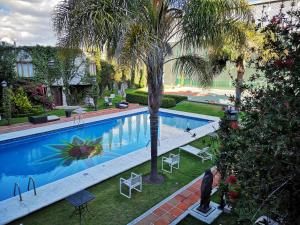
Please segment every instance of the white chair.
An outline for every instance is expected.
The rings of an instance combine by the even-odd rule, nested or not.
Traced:
[[[112,105],[112,98],[108,97],[104,97],[104,99],[105,105],[110,106]]]
[[[169,157],[162,157],[162,171],[169,172],[167,173],[172,173],[173,169],[173,168],[178,169],[179,169],[180,163],[180,156],[179,154],[175,155],[176,154],[170,154]],[[171,170],[168,170],[164,169],[164,164],[168,164],[170,169]]]
[[[113,99],[115,98],[115,94],[110,94],[110,98]]]
[[[82,119],[82,114],[85,113],[85,109],[84,109],[80,107],[76,109],[72,112],[75,112],[77,115],[77,119],[78,123],[80,123]],[[76,121],[76,114],[74,117],[74,124]]]
[[[131,177],[128,179],[120,178],[120,194],[128,198],[131,198],[131,193],[132,189],[133,189],[137,191],[142,192],[142,175],[139,175],[135,173],[131,173]],[[127,186],[129,190],[129,194],[124,193],[122,190],[123,185],[124,186]]]
[[[183,150],[200,158],[201,158],[202,162],[204,162],[206,160],[212,160],[213,156],[207,151],[209,151],[209,147],[204,147],[206,148],[200,149],[196,148],[190,145],[185,145],[187,146],[183,146],[178,149]]]

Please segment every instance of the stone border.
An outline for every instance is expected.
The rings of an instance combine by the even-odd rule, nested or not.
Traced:
[[[151,153],[147,147],[143,148],[122,156],[87,169],[72,175],[37,188],[37,195],[33,196],[33,191],[26,192],[22,194],[23,200],[21,203],[19,200],[18,196],[0,202],[0,224],[5,224],[22,217],[65,198],[70,195],[99,183],[121,173],[146,162],[151,159]],[[190,131],[196,134],[196,137],[192,137],[190,133],[184,132],[178,139],[178,136],[162,140],[158,149],[158,154],[159,156],[179,147],[187,144],[214,131],[219,128],[219,118],[215,117],[206,116],[198,114],[181,112],[179,111],[162,109],[161,112],[165,112],[180,115],[203,119],[213,120],[213,122],[192,130]],[[142,109],[128,111],[121,114],[117,113],[86,119],[85,118],[85,123],[127,115],[145,111],[146,107]],[[28,135],[40,132],[40,128],[34,128],[25,133],[18,131],[9,134]],[[50,128],[54,130],[70,126],[70,122],[63,124],[56,124]]]

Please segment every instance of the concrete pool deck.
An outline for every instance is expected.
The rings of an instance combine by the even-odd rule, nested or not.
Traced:
[[[65,198],[70,195],[94,185],[150,160],[151,157],[149,148],[145,147],[130,153],[82,171],[49,184],[37,188],[37,194],[35,197],[32,191],[26,192],[22,194],[23,201],[21,203],[18,196],[2,201],[0,201],[0,224],[5,224],[22,217]],[[159,111],[180,115],[203,119],[212,120],[213,122],[192,130],[191,133],[195,133],[197,137],[192,137],[190,133],[184,132],[179,136],[177,135],[161,140],[158,150],[158,155],[161,155],[181,146],[187,144],[216,130],[219,128],[219,118],[215,117],[177,111],[173,110],[162,109]],[[69,122],[55,124],[43,127],[34,128],[23,131],[18,131],[0,135],[0,140],[7,140],[15,138],[63,128],[75,125],[71,121]],[[140,112],[147,111],[147,108],[139,108],[131,110],[105,115],[84,119],[83,124],[106,119],[133,114]]]

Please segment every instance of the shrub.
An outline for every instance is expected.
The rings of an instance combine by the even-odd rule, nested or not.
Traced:
[[[126,97],[126,101],[133,103],[138,103],[144,105],[148,105],[148,96],[145,94],[143,94],[135,92],[136,93],[127,94]],[[163,97],[161,107],[166,108],[170,108],[175,106],[176,105],[176,101],[172,98],[169,98]]]
[[[147,95],[149,93],[145,91],[137,90],[139,91],[134,91],[136,92],[134,93],[141,94]]]
[[[176,104],[182,101],[184,101],[188,99],[188,98],[187,96],[175,95],[163,95],[163,97],[170,98],[174,99],[176,103]],[[145,91],[135,91],[135,93],[140,94],[146,95],[149,94]]]
[[[13,115],[18,114],[26,114],[32,111],[32,106],[28,98],[26,93],[25,92],[22,88],[18,88],[15,92],[11,97],[11,99],[13,107]]]
[[[4,95],[2,106],[3,115],[6,120],[7,120],[7,124],[10,125],[11,123],[12,112],[11,99],[12,94],[13,94],[10,88],[4,88],[3,91],[3,97]]]
[[[164,97],[171,98],[173,98],[176,102],[176,104],[183,101],[187,100],[189,98],[187,96],[175,95],[164,95]]]
[[[147,95],[135,93],[129,93],[131,94],[127,94],[126,97],[126,101],[133,103],[138,103],[143,105],[147,105],[148,103],[148,99]]]
[[[162,101],[161,107],[166,108],[170,108],[176,106],[176,102],[175,99],[171,98],[168,98],[164,97],[163,96]]]

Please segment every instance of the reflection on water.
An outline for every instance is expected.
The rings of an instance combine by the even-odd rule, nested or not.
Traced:
[[[150,130],[149,115],[145,113],[83,125],[82,129],[77,127],[53,132],[33,137],[24,138],[10,143],[0,144],[0,186],[2,190],[0,193],[0,200],[11,197],[11,191],[15,182],[20,182],[21,190],[25,192],[29,175],[33,177],[38,187],[73,174],[131,152],[141,148],[145,147],[150,138]],[[172,137],[180,136],[189,125],[191,129],[205,125],[207,121],[175,116],[174,115],[162,113],[159,120],[160,126],[159,134],[161,140]]]

